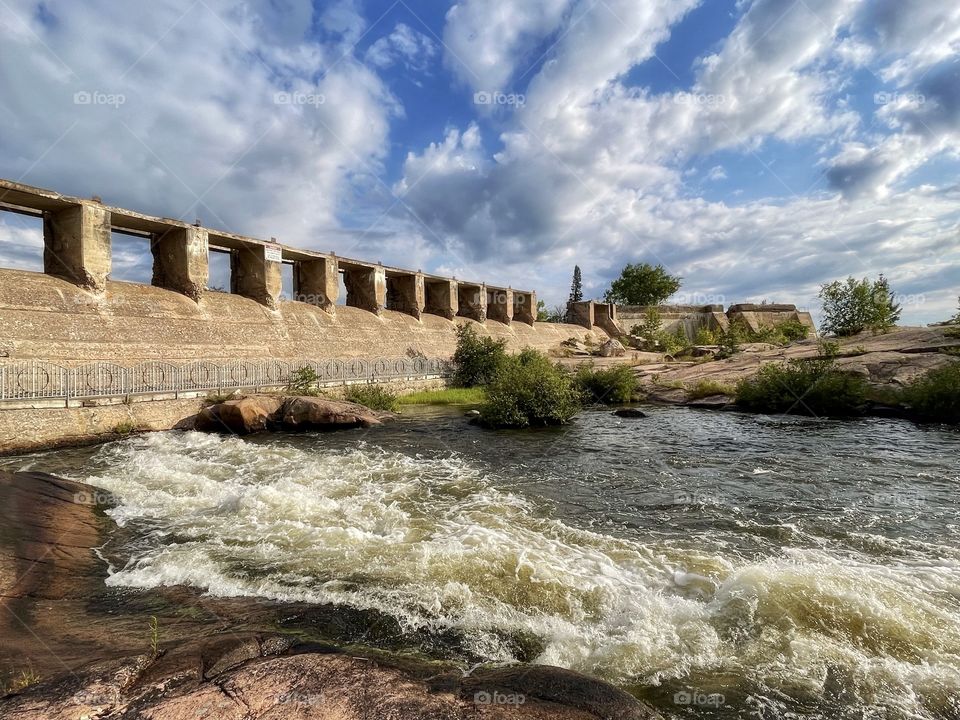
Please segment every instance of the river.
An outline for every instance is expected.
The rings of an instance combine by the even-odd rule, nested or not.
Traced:
[[[50,472],[96,485],[116,504],[108,513],[126,530],[107,583],[135,589],[185,583],[217,594],[334,604],[391,618],[410,634],[410,648],[470,664],[524,661],[564,666],[602,677],[645,699],[670,718],[960,718],[960,431],[887,419],[834,420],[766,417],[669,407],[649,409],[647,419],[619,419],[606,410],[586,411],[567,427],[531,431],[487,431],[467,424],[459,410],[413,409],[397,421],[374,429],[324,434],[258,436],[246,439],[180,432],[138,435],[98,447],[55,451],[2,460],[0,467]],[[373,642],[374,632],[356,632],[355,642]]]

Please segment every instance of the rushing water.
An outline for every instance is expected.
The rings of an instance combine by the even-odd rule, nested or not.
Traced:
[[[411,632],[458,635],[458,660],[527,661],[565,666],[607,678],[655,704],[667,717],[764,718],[960,718],[960,533],[956,491],[960,480],[960,434],[953,430],[878,419],[839,422],[653,408],[645,420],[621,420],[604,411],[586,412],[568,427],[531,432],[489,432],[468,425],[458,412],[421,412],[374,430],[315,435],[273,435],[246,439],[177,432],[149,434],[86,450],[58,451],[5,463],[79,478],[111,492],[119,504],[109,513],[135,537],[108,583],[139,588],[186,583],[219,595],[330,603],[387,613]]]

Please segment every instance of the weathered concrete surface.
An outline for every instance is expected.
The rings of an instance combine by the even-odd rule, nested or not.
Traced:
[[[78,205],[54,212],[45,212],[44,217],[44,271],[50,275],[63,279],[95,294],[104,292],[112,264],[110,213],[99,202],[83,201]]]
[[[547,351],[570,337],[583,338],[588,330],[569,324],[536,323],[532,326],[516,322],[509,325],[492,321],[478,323],[460,316],[454,322],[426,312],[419,321],[409,315],[385,309],[379,318],[357,308],[339,306],[334,316],[311,304],[280,301],[277,313],[246,297],[207,291],[197,303],[179,293],[155,287],[108,281],[104,297],[95,297],[71,283],[39,273],[0,269],[0,354],[13,359],[35,358],[77,364],[95,359],[123,363],[146,359],[181,361],[194,360],[285,358],[358,358],[399,357],[417,353],[429,357],[451,357],[456,347],[456,325],[472,322],[480,334],[505,339],[512,351],[529,347]]]
[[[487,317],[493,320],[506,324],[512,323],[514,308],[513,292],[509,289],[488,288],[486,292],[487,298]]]
[[[129,433],[130,429],[144,430],[169,430],[184,420],[195,415],[202,409],[203,400],[199,398],[142,402],[93,407],[0,410],[0,455],[54,447],[76,445],[118,438],[117,428]]]
[[[338,265],[335,259],[312,259],[298,262],[295,267],[297,296],[293,299],[314,305],[328,312],[334,312],[335,304],[339,294],[339,280]]]
[[[208,285],[208,238],[206,229],[196,227],[173,228],[157,237],[152,243],[154,261],[152,282],[155,286],[175,291],[183,294],[195,301],[199,300]]]
[[[231,287],[232,292],[255,301],[272,310],[277,309],[282,289],[282,280],[281,263],[266,259],[266,246],[253,246],[234,250],[231,255],[232,260]]]
[[[537,317],[537,300],[535,292],[526,293],[513,291],[514,303],[513,317],[514,321],[522,322],[533,326]]]
[[[386,281],[385,270],[381,267],[375,267],[341,264],[346,295],[346,306],[361,309],[377,315],[381,315],[386,306]]]
[[[425,279],[424,285],[425,303],[425,312],[451,320],[457,316],[459,308],[457,282],[452,280]]]
[[[758,304],[742,303],[731,305],[725,313],[722,305],[714,304],[700,306],[692,305],[618,306],[619,326],[629,333],[633,326],[644,322],[649,310],[654,310],[660,315],[660,329],[671,334],[682,328],[686,337],[692,341],[701,327],[711,331],[726,330],[732,322],[741,322],[754,332],[784,321],[797,321],[807,327],[811,335],[815,335],[816,328],[810,313],[798,310],[794,304]]]
[[[407,314],[417,319],[421,317],[426,305],[425,297],[424,278],[421,273],[414,274],[395,274],[386,276],[386,308]]]
[[[488,310],[487,306],[488,296],[484,285],[475,285],[463,283],[458,283],[458,316],[471,319],[479,323],[486,323]]]

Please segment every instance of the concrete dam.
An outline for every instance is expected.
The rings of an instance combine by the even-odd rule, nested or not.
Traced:
[[[0,210],[42,219],[44,249],[42,273],[0,268],[0,450],[20,435],[20,425],[59,408],[57,423],[70,424],[66,417],[80,417],[76,433],[83,434],[92,414],[107,415],[98,428],[131,414],[133,421],[158,429],[169,422],[153,422],[145,400],[189,400],[192,407],[205,392],[239,388],[282,387],[297,368],[312,366],[323,384],[334,386],[353,382],[440,383],[456,345],[456,328],[469,323],[481,334],[504,339],[513,351],[528,347],[545,350],[573,336],[582,339],[589,330],[579,325],[536,322],[536,292],[442,276],[307,250],[111,206],[0,179]],[[148,243],[152,257],[151,285],[111,280],[113,234],[134,235]],[[230,292],[214,291],[208,287],[211,252],[229,256]],[[285,264],[293,276],[293,300],[281,298],[281,274]],[[343,304],[338,304],[341,282],[346,291]],[[37,435],[50,434],[35,426]]]

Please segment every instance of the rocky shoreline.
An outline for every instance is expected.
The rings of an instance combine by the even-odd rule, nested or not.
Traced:
[[[815,358],[822,352],[819,340],[809,339],[783,347],[760,344],[745,345],[740,352],[728,359],[699,362],[653,363],[636,366],[640,391],[646,402],[680,405],[703,409],[736,409],[734,391],[737,382],[752,376],[766,363],[783,363],[796,358]],[[957,361],[960,350],[960,334],[952,333],[949,327],[899,328],[885,334],[877,335],[866,333],[854,337],[837,339],[836,368],[840,371],[862,376],[879,395],[903,387],[914,378]],[[911,410],[900,406],[878,402],[865,408],[866,415],[912,418]],[[712,388],[723,392],[706,392]]]
[[[304,718],[438,720],[452,718],[610,719],[639,720],[659,717],[650,707],[605,682],[556,667],[520,664],[503,667],[480,666],[471,671],[433,658],[325,641],[345,625],[370,621],[347,610],[240,598],[213,598],[190,588],[175,587],[144,591],[113,589],[104,585],[112,538],[122,533],[102,511],[97,488],[39,473],[0,473],[0,599],[6,611],[0,614],[0,677],[10,692],[0,699],[0,716],[25,720],[151,718],[169,720],[205,718]]]

